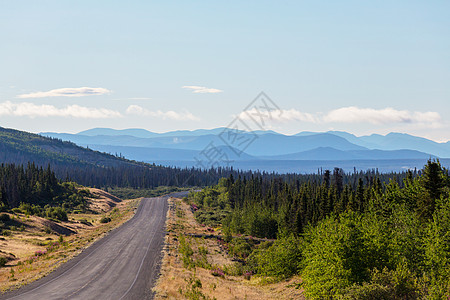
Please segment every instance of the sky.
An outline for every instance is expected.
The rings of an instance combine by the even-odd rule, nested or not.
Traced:
[[[375,133],[403,132],[432,139],[441,142],[450,140],[450,1],[345,1],[64,1],[44,1],[0,0],[0,126],[33,132],[65,132],[74,133],[94,127],[124,128],[142,128],[156,132],[228,126],[237,118],[244,121],[255,108],[252,101],[263,91],[277,110],[259,129],[272,130],[286,134],[293,134],[303,131],[342,130],[359,136]]]

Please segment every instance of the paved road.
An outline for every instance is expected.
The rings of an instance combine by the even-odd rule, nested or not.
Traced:
[[[85,300],[92,299],[153,299],[153,294],[151,290],[159,273],[159,266],[164,238],[164,226],[166,217],[168,196],[143,199],[134,217],[129,221],[92,245],[75,258],[66,263],[46,277],[10,293],[0,296],[0,299],[30,300],[43,299],[81,299]],[[183,196],[188,193],[174,193],[173,196]]]

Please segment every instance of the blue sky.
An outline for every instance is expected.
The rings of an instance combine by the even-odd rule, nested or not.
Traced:
[[[131,128],[136,127],[158,132],[181,129],[213,128],[226,125],[246,107],[260,91],[265,91],[283,112],[281,116],[266,124],[266,128],[289,134],[305,131],[343,130],[359,135],[375,133],[404,132],[443,141],[450,140],[450,25],[448,1],[145,1],[0,1],[0,126],[32,131],[76,132],[94,127]]]

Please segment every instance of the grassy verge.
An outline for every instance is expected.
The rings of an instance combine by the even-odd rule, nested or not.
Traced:
[[[160,278],[155,289],[157,293],[155,299],[286,299],[304,299],[301,290],[295,288],[300,280],[297,276],[287,280],[280,280],[273,283],[262,277],[254,277],[236,258],[236,253],[242,254],[244,250],[239,247],[244,239],[237,238],[230,251],[219,227],[206,226],[196,222],[190,206],[179,199],[170,198],[169,203],[166,242]]]

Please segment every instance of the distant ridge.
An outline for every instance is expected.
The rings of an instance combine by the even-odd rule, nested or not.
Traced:
[[[158,134],[149,131],[144,129],[127,129],[119,130],[108,128],[95,128],[91,129],[79,132],[78,135],[93,136],[120,136],[125,135],[143,138],[148,138],[158,136]]]
[[[109,153],[118,153],[136,160],[150,162],[157,160],[170,161],[193,161],[205,147],[212,143],[227,153],[230,159],[237,161],[254,160],[355,160],[361,159],[368,160],[413,159],[442,158],[450,157],[450,143],[438,143],[424,138],[416,137],[407,134],[391,133],[383,136],[376,134],[358,137],[352,134],[341,131],[315,132],[303,132],[293,135],[285,135],[272,131],[238,132],[242,138],[255,139],[245,147],[240,155],[233,153],[219,136],[226,129],[221,127],[212,129],[182,130],[163,133],[157,133],[142,129],[128,129],[118,130],[107,128],[96,128],[84,131],[77,134],[53,133],[41,133],[44,135],[74,142],[79,145],[86,146]],[[239,147],[231,143],[231,146]]]
[[[50,164],[81,165],[100,166],[104,167],[124,165],[125,164],[131,164],[132,162],[104,153],[81,147],[69,141],[63,141],[53,138],[44,137],[36,134],[0,127],[0,162],[23,164],[33,161],[41,165]]]

